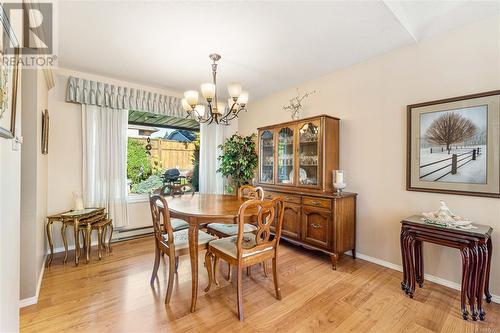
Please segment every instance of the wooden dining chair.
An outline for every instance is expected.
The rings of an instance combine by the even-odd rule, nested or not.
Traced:
[[[238,224],[218,223],[211,223],[206,226],[208,233],[221,238],[233,236],[237,235],[238,231]],[[264,200],[264,191],[262,187],[255,187],[248,185],[242,185],[238,190],[238,197],[242,198]],[[244,232],[254,232],[257,228],[256,226],[250,223],[244,223]],[[228,266],[228,273],[225,280],[231,280],[231,268],[229,263]],[[264,272],[265,276],[268,277],[267,266],[263,262]],[[250,274],[250,270],[248,270],[248,274]]]
[[[238,229],[237,224],[217,223],[209,223],[207,226],[207,232],[220,238],[237,235]],[[264,190],[260,187],[255,187],[248,185],[242,185],[238,190],[238,197],[243,198],[263,200],[264,198]],[[256,230],[256,228],[253,224],[245,223],[245,232],[251,232]]]
[[[219,259],[223,259],[237,268],[237,298],[238,316],[240,320],[243,320],[242,278],[242,269],[272,259],[272,268],[275,291],[277,300],[281,300],[281,292],[279,286],[277,270],[277,257],[284,212],[284,202],[282,197],[278,197],[270,201],[250,200],[243,203],[239,209],[238,218],[238,233],[234,236],[219,239],[209,242],[208,249],[205,258],[205,263],[209,276],[209,281],[206,292],[210,290],[212,283],[216,282],[217,266]],[[244,232],[245,217],[250,215],[255,217],[257,230],[253,233],[248,233]],[[271,235],[271,226],[275,221],[275,233],[273,238]]]
[[[169,258],[169,270],[167,290],[165,301],[166,305],[170,302],[173,286],[174,276],[177,269],[178,257],[182,255],[189,254],[188,229],[183,229],[175,231],[172,225],[167,202],[163,196],[158,195],[150,196],[150,205],[155,237],[155,258],[153,270],[149,284],[153,285],[158,271],[161,254],[166,254]],[[216,239],[214,236],[200,230],[198,238],[198,251],[206,250],[209,242]]]

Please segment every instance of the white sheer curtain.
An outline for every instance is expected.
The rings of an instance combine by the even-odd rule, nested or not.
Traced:
[[[224,131],[223,126],[214,124],[209,125],[205,124],[200,124],[200,154],[199,177],[199,193],[216,194],[224,194],[224,181],[222,175],[216,172],[220,164],[217,158],[220,154],[220,149],[217,147],[224,142]]]
[[[127,168],[127,139],[128,111],[120,109],[114,109],[92,105],[82,105],[83,164],[83,199],[86,207],[105,207],[115,227],[122,227],[128,225],[126,172]]]
[[[220,156],[220,150],[218,146],[223,143],[225,139],[233,134],[237,131],[238,125],[237,119],[234,119],[230,126],[218,125],[213,123],[209,125],[205,124],[200,124],[200,149],[199,182],[199,193],[216,194],[223,194],[225,185],[226,183],[224,178],[221,174],[216,172],[220,164],[217,157]]]

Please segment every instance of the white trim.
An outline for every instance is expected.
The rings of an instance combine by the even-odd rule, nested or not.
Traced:
[[[30,305],[37,304],[42,281],[43,279],[46,263],[47,255],[45,255],[44,259],[42,262],[42,266],[38,280],[35,296],[19,300],[19,308],[22,308]]]
[[[133,203],[148,202],[149,200],[149,194],[128,194],[127,197],[127,203]]]
[[[391,269],[402,272],[402,266],[380,259],[376,258],[360,253],[356,253],[356,258],[362,259],[376,264]],[[456,290],[461,290],[461,284],[451,281],[432,275],[424,274],[424,279]],[[492,302],[500,304],[500,296],[496,295],[492,295]]]
[[[65,249],[62,245],[61,247],[54,248],[53,254],[54,253],[60,253],[65,251]],[[73,250],[75,249],[75,245],[69,245],[68,247],[68,251]],[[98,244],[97,240],[92,242],[91,241],[91,246],[97,246]],[[46,251],[48,256],[50,253],[50,249]]]

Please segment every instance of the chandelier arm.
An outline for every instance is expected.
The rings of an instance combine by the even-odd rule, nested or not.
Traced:
[[[239,109],[237,112],[233,112],[229,113],[223,118],[225,122],[228,122],[238,117],[238,113],[243,109]]]
[[[207,123],[210,119],[211,118],[207,118],[199,117],[198,120],[199,123]]]

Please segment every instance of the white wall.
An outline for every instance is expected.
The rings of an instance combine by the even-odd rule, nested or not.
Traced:
[[[48,100],[51,122],[49,145],[48,178],[48,190],[47,213],[53,214],[73,209],[73,192],[82,192],[82,149],[81,116],[81,104],[65,103],[67,80],[70,75],[98,81],[156,92],[167,95],[181,97],[180,93],[136,84],[105,77],[64,69],[59,69],[54,72],[56,85],[49,93]],[[129,228],[135,228],[147,226],[151,226],[151,220],[148,202],[129,203]],[[55,247],[63,247],[59,232],[59,226],[55,225],[54,231]],[[70,245],[74,244],[71,235],[68,238]]]
[[[20,198],[21,151],[12,151],[12,140],[0,138],[0,255],[0,332],[17,332],[19,328],[19,288],[20,266]],[[20,135],[21,131],[21,111],[22,107],[20,94],[22,87],[21,81],[18,88],[18,101],[17,134]]]
[[[421,102],[492,90],[500,89],[500,22],[499,17],[465,27],[442,36],[391,52],[373,59],[304,83],[299,86],[302,92],[317,90],[316,94],[307,99],[302,117],[320,114],[328,114],[341,118],[340,163],[346,174],[349,191],[358,192],[357,249],[360,253],[397,264],[401,263],[399,244],[400,221],[403,217],[439,208],[439,200],[445,200],[456,214],[472,218],[475,222],[493,226],[493,265],[491,275],[491,287],[494,294],[500,295],[500,265],[496,265],[500,257],[500,200],[496,199],[405,191],[406,127],[406,105]],[[296,93],[295,86],[249,104],[250,112],[242,114],[238,129],[244,134],[255,132],[258,127],[290,120],[289,114],[281,109]],[[458,251],[425,244],[426,272],[448,280],[459,282],[461,278],[461,266]]]
[[[48,156],[41,154],[42,113],[48,106],[48,90],[42,70],[23,69],[23,82],[22,99],[23,107],[21,115],[23,126],[23,148],[21,156],[21,199],[23,203],[21,210],[21,257],[21,273],[20,298],[24,300],[35,297],[41,276],[46,250],[44,226],[47,213],[47,189],[48,167]]]

